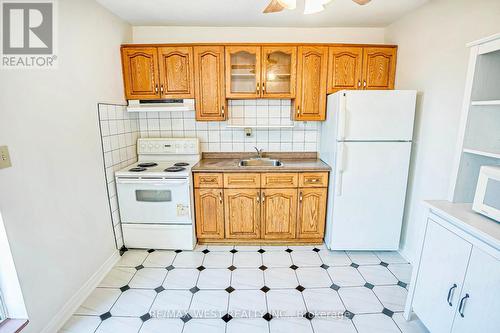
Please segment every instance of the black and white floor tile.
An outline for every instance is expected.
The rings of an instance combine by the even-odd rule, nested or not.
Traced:
[[[359,252],[329,251],[323,246],[197,246],[194,251],[179,251],[127,250],[117,264],[65,325],[60,333],[234,333],[277,333],[281,332],[314,333],[332,332],[345,333],[422,333],[426,331],[418,319],[408,322],[402,316],[411,274],[411,266],[396,252]]]

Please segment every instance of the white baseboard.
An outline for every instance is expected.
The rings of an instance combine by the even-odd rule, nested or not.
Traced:
[[[51,333],[58,332],[66,322],[87,298],[114,266],[120,258],[119,251],[115,251],[103,264],[90,278],[69,300],[54,316],[47,325],[40,333]]]

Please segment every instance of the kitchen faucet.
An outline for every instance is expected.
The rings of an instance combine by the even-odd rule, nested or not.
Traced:
[[[260,149],[256,147],[253,148],[256,150],[257,154],[257,158],[262,158],[263,153],[263,149]]]

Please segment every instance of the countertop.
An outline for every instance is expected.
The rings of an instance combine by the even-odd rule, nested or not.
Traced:
[[[464,203],[454,203],[446,201],[436,200],[424,201],[435,214],[442,217],[456,226],[482,241],[500,251],[500,223],[479,214],[472,210],[472,204]]]
[[[315,156],[307,153],[301,155],[306,158],[300,158],[301,154],[297,154],[295,158],[293,154],[290,153],[286,155],[270,155],[265,157],[277,158],[284,164],[278,167],[274,166],[242,167],[238,165],[240,160],[243,158],[247,158],[247,156],[243,156],[235,158],[234,154],[228,154],[227,158],[222,154],[211,156],[205,159],[205,157],[192,167],[192,172],[277,172],[290,172],[313,171],[322,171],[326,172],[331,171],[331,167],[320,159],[318,158],[311,158]]]

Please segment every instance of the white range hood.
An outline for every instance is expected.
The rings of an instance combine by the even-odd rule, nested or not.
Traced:
[[[159,112],[182,111],[195,111],[195,104],[194,99],[165,99],[163,100],[129,100],[129,104],[127,108],[127,112]]]

